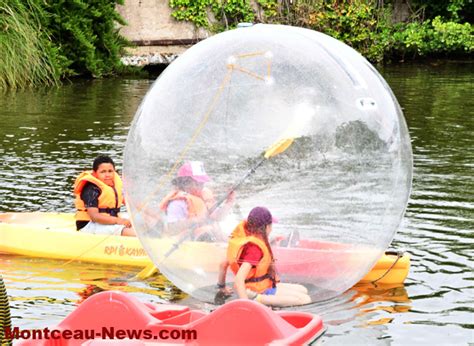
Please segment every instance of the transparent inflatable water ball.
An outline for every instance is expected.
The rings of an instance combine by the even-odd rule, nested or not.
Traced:
[[[193,46],[168,67],[150,89],[137,112],[125,148],[124,175],[128,206],[134,226],[148,253],[161,272],[179,288],[200,300],[214,302],[221,263],[226,262],[229,236],[254,206],[266,206],[278,220],[270,236],[276,268],[281,282],[298,283],[306,286],[313,301],[321,301],[338,295],[359,281],[371,268],[389,245],[402,219],[411,188],[412,156],[407,127],[396,99],[385,81],[369,62],[350,47],[324,34],[300,28],[259,24],[218,34]],[[186,183],[198,176],[199,199],[195,199]],[[232,286],[234,274],[230,269],[225,280]],[[226,198],[231,187],[236,187],[235,196]]]

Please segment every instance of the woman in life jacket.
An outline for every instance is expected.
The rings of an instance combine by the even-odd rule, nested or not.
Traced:
[[[131,226],[130,220],[123,218],[119,216],[120,208],[124,203],[122,188],[122,180],[116,172],[114,162],[109,156],[101,155],[94,160],[92,170],[82,172],[76,179],[74,186],[76,213],[76,229],[86,233],[114,235],[135,236],[135,232]]]
[[[165,212],[166,216],[165,232],[169,235],[174,235],[189,236],[191,239],[201,241],[226,241],[216,221],[226,215],[231,208],[234,200],[234,193],[230,195],[223,207],[219,208],[209,215],[209,210],[215,205],[215,199],[211,190],[203,185],[211,180],[206,173],[202,162],[198,161],[191,161],[185,163],[178,169],[177,176],[172,182],[174,186],[174,190],[164,197],[160,203],[160,209]]]
[[[269,235],[272,230],[272,224],[275,220],[268,209],[264,207],[254,207],[249,214],[247,220],[242,222],[234,231],[229,242],[227,254],[227,262],[235,276],[234,287],[238,297],[242,299],[253,299],[266,305],[277,306],[291,306],[308,304],[312,301],[305,286],[297,284],[281,283],[276,273],[273,253],[269,241]],[[218,289],[229,291],[225,286],[225,268],[228,264],[222,263],[218,283]]]

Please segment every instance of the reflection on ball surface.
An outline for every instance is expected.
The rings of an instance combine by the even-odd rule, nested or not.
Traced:
[[[136,115],[125,147],[124,176],[128,205],[134,226],[148,253],[164,275],[182,290],[203,301],[214,301],[219,266],[226,258],[228,235],[254,206],[266,206],[280,221],[274,224],[270,238],[280,240],[272,246],[281,282],[293,282],[305,285],[314,301],[328,299],[348,289],[367,273],[390,243],[403,215],[411,187],[412,156],[408,131],[399,106],[389,87],[376,70],[358,53],[344,44],[323,34],[306,29],[261,24],[218,34],[190,48],[164,71],[147,94]],[[200,169],[211,181],[202,182],[208,210],[263,157],[265,152],[281,139],[294,139],[284,151],[266,159],[237,189],[234,203],[223,202],[211,217],[196,224],[177,221],[191,217],[189,195],[173,194],[193,173],[193,168]],[[193,166],[190,175],[178,171],[187,163]],[[229,271],[226,281],[233,282],[233,275]],[[173,210],[168,209],[172,200]]]

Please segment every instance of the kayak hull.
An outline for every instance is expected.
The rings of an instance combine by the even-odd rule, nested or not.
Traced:
[[[75,260],[87,262],[136,266],[145,266],[151,263],[138,238],[117,236],[95,235],[75,231],[75,223],[73,214],[63,213],[21,213],[21,215],[13,213],[0,214],[0,253],[4,253],[24,256],[66,260]]]
[[[38,213],[0,213],[0,253],[45,258],[140,267],[151,266],[151,261],[138,238],[107,235],[94,235],[76,231],[74,217],[71,213]],[[358,265],[363,255],[362,251],[354,252],[345,244],[308,240],[301,240],[297,247],[275,247],[275,255],[278,259],[277,266],[280,273],[291,273],[294,277],[307,276],[331,278],[346,268]],[[196,258],[202,259],[205,268],[211,272],[217,269],[215,258],[203,254],[216,254],[225,259],[226,244],[195,242],[184,242],[176,252],[167,258],[167,265],[181,267],[185,269],[193,268]],[[374,267],[360,282],[365,283],[375,282],[379,284],[402,284],[407,277],[410,265],[410,258],[408,254],[387,253],[381,257]],[[166,254],[176,241],[171,239],[164,240],[154,239],[152,245],[155,249],[159,249]],[[332,257],[332,266],[317,264],[324,263],[328,255]],[[346,250],[347,255],[338,260],[336,254]],[[308,264],[313,264],[314,272],[308,273]]]

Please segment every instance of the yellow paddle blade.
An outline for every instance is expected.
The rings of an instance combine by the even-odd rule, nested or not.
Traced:
[[[135,277],[137,279],[143,280],[148,278],[152,276],[153,274],[157,272],[157,270],[154,264],[152,263],[148,265],[138,273],[137,274]]]
[[[275,156],[283,152],[293,143],[294,139],[295,138],[287,138],[280,140],[272,145],[269,149],[268,148],[263,156],[267,159],[271,157]]]

